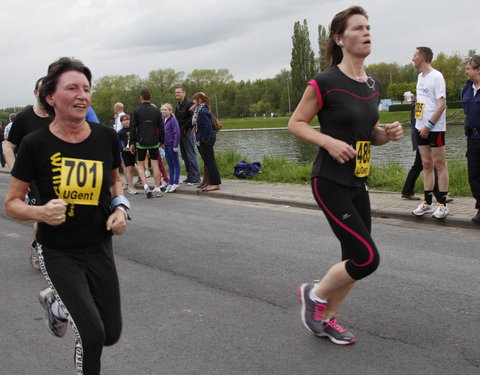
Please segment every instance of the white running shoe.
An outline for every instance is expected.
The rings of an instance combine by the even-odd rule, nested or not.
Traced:
[[[174,185],[170,185],[170,188],[168,192],[171,193],[175,192],[179,187],[179,185],[177,184],[172,184]]]
[[[136,189],[132,187],[128,188],[128,193],[132,195],[136,195],[138,193]]]
[[[433,213],[435,210],[435,206],[432,204],[428,205],[426,201],[423,201],[416,209],[412,211],[412,214],[419,216],[422,216],[427,213]]]
[[[432,215],[432,217],[439,219],[445,219],[448,214],[448,210],[447,206],[443,204],[437,203],[436,207]]]
[[[165,189],[164,191],[165,193],[169,193],[172,185],[168,184]]]
[[[51,334],[61,338],[65,335],[69,320],[57,317],[52,310],[52,305],[55,301],[55,296],[53,290],[48,287],[39,292],[38,299],[42,306],[46,311],[46,324],[48,329]]]
[[[151,177],[151,175],[149,169],[145,169],[145,175],[147,178]]]
[[[145,195],[147,198],[151,198],[153,194],[152,195],[152,191],[148,188],[145,188],[144,191]]]
[[[166,188],[169,184],[166,182],[164,180],[160,186],[160,189],[162,189]]]
[[[158,188],[154,188],[153,191],[152,190],[154,196],[157,197],[161,197],[164,195],[160,192],[162,191]]]
[[[37,249],[39,245],[37,241],[35,240],[34,240],[29,244],[28,249],[30,256],[30,263],[33,269],[40,270],[40,266],[38,256],[38,251]]]

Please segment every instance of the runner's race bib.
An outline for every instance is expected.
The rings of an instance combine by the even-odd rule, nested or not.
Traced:
[[[415,105],[415,119],[421,119],[423,118],[423,114],[424,106],[425,104],[420,102],[416,102]]]
[[[66,202],[71,204],[90,205],[98,205],[103,178],[103,162],[92,160],[78,159],[62,157],[61,168],[61,180],[59,188],[60,193],[58,197]]]
[[[370,167],[371,151],[370,152],[371,141],[356,141],[356,150],[357,154],[356,158],[354,174],[357,177],[367,177],[370,171]]]

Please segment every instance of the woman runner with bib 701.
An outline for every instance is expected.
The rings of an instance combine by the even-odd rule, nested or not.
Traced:
[[[39,300],[46,310],[48,327],[51,333],[57,336],[63,336],[69,321],[75,337],[75,349],[74,360],[77,374],[92,375],[100,374],[100,362],[103,346],[112,345],[119,339],[122,327],[120,305],[119,283],[112,248],[112,234],[119,235],[125,232],[129,202],[123,195],[123,190],[119,174],[120,150],[117,135],[113,128],[84,120],[90,103],[91,72],[81,61],[64,57],[50,65],[40,91],[40,100],[48,112],[55,115],[54,121],[48,126],[28,135],[20,146],[5,203],[5,210],[8,215],[20,222],[39,222],[37,236],[41,245],[38,252],[40,268],[50,287],[40,293]],[[38,187],[41,206],[28,206],[23,200],[29,185],[34,180]]]
[[[380,126],[378,109],[380,101],[380,83],[364,71],[364,61],[371,51],[371,34],[367,15],[362,7],[353,6],[337,14],[331,22],[327,44],[327,60],[330,67],[310,80],[303,96],[288,124],[290,132],[305,142],[319,146],[319,152],[312,169],[312,191],[319,206],[323,211],[334,233],[341,243],[342,261],[332,266],[320,282],[301,285],[298,290],[299,298],[302,304],[302,320],[306,328],[315,335],[327,337],[336,344],[347,345],[355,342],[355,337],[337,322],[337,310],[356,282],[374,272],[379,264],[379,255],[371,236],[371,214],[368,192],[365,182],[370,170],[370,145],[380,145],[403,138],[403,129],[399,122]],[[321,133],[309,126],[316,114],[321,126]]]

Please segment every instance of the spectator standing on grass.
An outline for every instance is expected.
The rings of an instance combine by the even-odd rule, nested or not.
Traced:
[[[480,96],[479,92],[480,86],[480,55],[474,55],[467,60],[465,70],[467,77],[467,81],[462,90],[462,104],[466,115],[465,122],[465,133],[467,137],[467,155],[468,174],[469,182],[473,197],[475,198],[475,207],[477,210],[476,216],[472,217],[473,222],[480,224]]]
[[[416,93],[415,113],[418,149],[422,158],[424,186],[424,200],[412,213],[418,216],[429,214],[438,219],[446,218],[448,214],[447,202],[449,179],[448,170],[445,158],[446,146],[445,142],[446,124],[446,85],[443,75],[431,65],[433,53],[429,47],[416,47],[412,60],[415,68],[420,71],[417,82]],[[439,197],[436,205],[432,204],[435,181],[435,168],[438,174]]]

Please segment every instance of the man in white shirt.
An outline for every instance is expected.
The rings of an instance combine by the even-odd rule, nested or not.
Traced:
[[[437,70],[432,67],[433,52],[427,47],[417,47],[412,60],[416,69],[420,71],[418,78],[416,90],[417,101],[415,105],[415,113],[418,147],[422,160],[424,172],[424,200],[412,213],[418,216],[422,216],[426,213],[432,213],[432,216],[438,219],[444,219],[448,214],[446,203],[449,181],[448,170],[445,160],[446,104],[446,87],[443,75]],[[432,202],[435,181],[434,168],[438,173],[439,198],[436,207]]]

